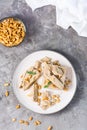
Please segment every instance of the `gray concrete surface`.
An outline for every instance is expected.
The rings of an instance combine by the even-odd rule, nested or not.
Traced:
[[[32,11],[30,7],[26,4],[24,0],[0,0],[0,19],[1,19],[8,16],[15,16],[21,18],[25,23],[27,27],[27,35],[25,40],[23,43],[16,47],[10,48],[8,48],[2,45],[0,45],[0,130],[19,130],[23,127],[23,130],[46,130],[49,125],[53,125],[53,130],[87,130],[87,38],[82,37],[78,36],[76,32],[71,28],[67,30],[65,30],[55,24],[56,22],[55,7],[53,6],[48,6],[37,9],[33,12]],[[69,105],[63,110],[57,113],[49,115],[41,115],[33,112],[29,110],[22,106],[20,110],[16,110],[15,107],[18,102],[14,94],[12,88],[12,84],[9,88],[4,88],[3,85],[5,81],[11,82],[14,71],[16,67],[20,62],[21,60],[31,53],[38,50],[41,50],[44,49],[54,50],[66,56],[71,62],[75,68],[78,82],[77,91],[73,99]],[[20,125],[18,122],[19,119],[28,119],[29,116],[33,116],[35,120],[39,119],[42,123],[41,125],[36,127],[33,125],[33,121],[31,122],[29,126]],[[4,94],[6,90],[10,90],[10,96],[6,98]],[[17,118],[17,122],[14,123],[10,120],[15,117]]]

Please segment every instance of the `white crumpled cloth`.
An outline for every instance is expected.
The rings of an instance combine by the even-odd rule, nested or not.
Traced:
[[[27,4],[33,9],[31,10],[35,10],[37,8],[48,5],[55,5],[56,7],[56,24],[64,28],[65,29],[66,29],[70,26],[72,26],[79,35],[82,36],[87,37],[87,0],[26,0]]]

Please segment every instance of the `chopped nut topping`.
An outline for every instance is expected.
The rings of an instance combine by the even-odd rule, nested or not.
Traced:
[[[38,85],[38,89],[41,89],[42,88],[41,85]]]
[[[23,75],[21,75],[20,78],[23,78]]]
[[[22,86],[21,84],[19,87],[20,89],[24,87]]]
[[[40,92],[38,92],[38,96],[41,96],[42,93]]]
[[[41,99],[44,100],[49,100],[49,97],[45,96]]]
[[[37,103],[38,101],[38,105],[40,105],[41,99],[39,97]]]
[[[47,78],[45,81],[45,83],[46,85],[49,81]]]
[[[56,101],[56,103],[59,103],[61,101],[60,98],[57,98]]]
[[[19,120],[20,125],[21,124],[24,124],[24,120]]]
[[[67,91],[70,89],[68,87],[63,87],[65,88],[62,90]]]
[[[4,87],[6,87],[10,86],[10,83],[6,82],[5,84],[4,82]]]
[[[28,83],[30,79],[29,78],[28,76],[26,79],[25,77],[25,81],[28,81]]]
[[[42,123],[38,120],[34,122],[35,127],[36,126],[41,124]]]
[[[7,90],[5,93],[6,98],[8,95],[9,97],[9,92]]]
[[[59,96],[55,95],[52,95],[52,98],[57,98]]]
[[[29,118],[30,121],[34,119],[33,118],[31,115]]]
[[[20,109],[21,106],[18,104],[17,106],[16,104],[16,109]]]
[[[66,79],[65,81],[65,85],[69,86],[68,85],[71,83],[71,80]]]
[[[42,71],[41,68],[38,68],[38,71],[41,72]]]
[[[49,126],[47,130],[52,130],[53,127],[51,126]]]
[[[12,122],[15,122],[16,120],[16,118],[14,118],[13,117]]]
[[[27,76],[29,77],[30,80],[32,77],[32,75]]]
[[[25,125],[29,125],[29,122],[28,121],[24,121],[24,123]]]

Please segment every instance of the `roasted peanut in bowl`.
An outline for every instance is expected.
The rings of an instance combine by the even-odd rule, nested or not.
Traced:
[[[8,47],[16,46],[20,44],[24,39],[25,38],[26,30],[24,23],[19,19],[17,18],[10,17],[8,18],[3,18],[5,19],[1,20],[0,25],[0,43]]]

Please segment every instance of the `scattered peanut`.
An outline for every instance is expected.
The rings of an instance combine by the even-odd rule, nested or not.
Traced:
[[[42,123],[38,120],[34,122],[35,127],[36,126],[41,124]]]
[[[20,125],[21,124],[24,124],[24,120],[19,120]]]
[[[16,118],[14,118],[13,117],[12,122],[15,122],[16,120]]]
[[[5,84],[4,82],[4,87],[6,87],[10,86],[10,83],[6,82]]]
[[[7,90],[5,93],[6,98],[8,95],[9,97],[9,92]]]
[[[29,121],[33,120],[33,117],[31,115],[29,118]]]
[[[34,124],[36,126],[39,124],[35,121]]]
[[[16,104],[16,109],[20,109],[21,106],[18,104],[17,106]]]
[[[25,125],[29,125],[29,122],[28,121],[24,121],[24,123]]]
[[[38,119],[37,122],[39,126],[41,123]]]
[[[49,126],[47,130],[52,130],[53,127],[51,126]]]

